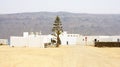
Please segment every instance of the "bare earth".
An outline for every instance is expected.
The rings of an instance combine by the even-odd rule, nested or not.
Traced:
[[[66,47],[61,46],[60,48],[22,48],[14,47],[14,48],[7,46],[0,46],[0,67],[120,67],[120,48],[98,48],[90,46],[75,46],[71,47],[65,46]]]

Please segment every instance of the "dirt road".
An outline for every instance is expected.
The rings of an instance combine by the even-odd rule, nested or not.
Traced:
[[[69,47],[52,48],[19,48],[15,47],[13,48],[6,46],[0,46],[0,67],[120,67],[120,48],[99,48],[87,46],[83,46]]]

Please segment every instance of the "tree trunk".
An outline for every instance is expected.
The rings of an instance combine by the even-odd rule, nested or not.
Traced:
[[[57,35],[57,42],[56,47],[60,47],[58,46],[62,43],[61,42],[59,35]]]

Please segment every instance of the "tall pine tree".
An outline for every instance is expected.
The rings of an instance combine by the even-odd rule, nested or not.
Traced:
[[[57,38],[56,48],[57,46],[58,48],[61,43],[60,36],[59,36],[63,31],[61,22],[59,16],[57,16],[54,22],[52,30],[54,33],[54,34]]]

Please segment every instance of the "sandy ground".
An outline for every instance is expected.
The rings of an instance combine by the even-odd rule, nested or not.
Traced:
[[[88,46],[81,46],[67,47],[63,47],[63,46],[59,48],[20,48],[14,47],[14,48],[6,46],[0,46],[0,67],[120,67],[120,48],[99,48]]]

